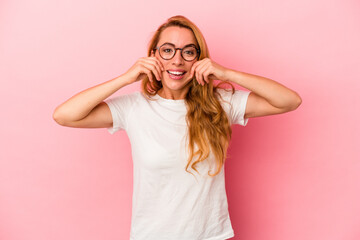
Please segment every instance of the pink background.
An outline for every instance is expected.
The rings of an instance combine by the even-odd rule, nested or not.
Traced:
[[[145,56],[147,44],[156,28],[169,17],[178,14],[185,15],[200,27],[208,43],[212,59],[226,67],[271,78],[299,93],[304,102],[296,111],[284,114],[250,119],[247,127],[233,126],[233,137],[226,167],[226,176],[230,215],[235,233],[234,239],[247,240],[360,240],[360,160],[359,148],[360,32],[360,3],[356,0],[334,0],[212,1],[96,1],[2,0],[0,4],[0,95],[1,99],[0,202],[0,240],[70,240],[129,239],[132,189],[132,163],[128,138],[125,131],[111,135],[104,129],[81,129],[62,127],[51,118],[55,108],[76,93],[121,75],[139,58]],[[112,96],[138,90],[141,84],[133,84],[122,89]]]

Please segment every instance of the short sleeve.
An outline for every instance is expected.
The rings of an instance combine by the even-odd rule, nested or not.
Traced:
[[[136,100],[136,98],[138,94],[136,91],[135,93],[117,96],[117,97],[110,98],[104,101],[109,107],[111,112],[113,122],[113,126],[108,128],[107,129],[110,134],[114,134],[116,132],[120,130],[125,130],[127,129],[127,125],[128,117],[133,108],[132,107],[132,106]]]
[[[248,97],[251,92],[242,90],[237,90],[236,88],[234,94],[232,94],[232,90],[230,89],[218,89],[218,91],[221,95],[223,101],[223,107],[228,116],[232,126],[232,124],[238,124],[244,126],[246,126],[248,122],[248,118],[244,119]]]
[[[249,91],[237,90],[235,90],[235,93],[231,95],[231,101],[230,99],[231,107],[231,112],[232,124],[239,124],[243,126],[247,125],[249,119],[248,118],[244,118],[248,97],[250,93]]]

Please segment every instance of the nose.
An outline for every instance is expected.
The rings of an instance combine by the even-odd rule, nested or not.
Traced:
[[[174,66],[175,65],[182,65],[184,64],[184,60],[181,55],[181,51],[180,49],[176,49],[176,51],[174,57],[172,58]]]

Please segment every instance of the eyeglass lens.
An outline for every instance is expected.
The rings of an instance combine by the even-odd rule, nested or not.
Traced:
[[[161,45],[159,52],[162,58],[169,60],[169,59],[173,58],[176,52],[175,49],[175,47],[171,45],[166,44],[162,46]],[[185,61],[190,61],[194,60],[197,56],[197,51],[195,47],[193,46],[188,46],[183,49],[181,54]]]

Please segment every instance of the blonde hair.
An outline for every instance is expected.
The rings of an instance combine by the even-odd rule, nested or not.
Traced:
[[[210,174],[208,170],[208,175],[212,177],[216,176],[221,170],[227,155],[227,151],[232,132],[230,123],[225,112],[222,107],[219,100],[220,94],[216,91],[220,85],[225,83],[231,85],[232,89],[232,93],[234,93],[234,86],[228,82],[222,82],[214,87],[212,79],[203,86],[199,84],[194,76],[190,83],[189,90],[185,98],[187,109],[186,121],[188,126],[189,146],[189,160],[184,170],[192,174],[187,170],[190,164],[192,169],[199,173],[196,168],[197,163],[204,161],[209,157],[211,149],[215,157],[217,165],[217,169],[214,174]],[[170,18],[157,29],[149,43],[148,50],[148,56],[151,56],[151,53],[158,43],[162,31],[171,26],[176,26],[188,29],[192,31],[194,35],[200,50],[199,60],[210,57],[206,42],[201,32],[197,26],[184,16],[178,15]],[[148,76],[142,80],[142,91],[149,100],[162,88],[162,83],[158,81],[149,82]],[[195,156],[199,157],[191,164],[192,160]],[[194,153],[196,143],[198,150]]]

